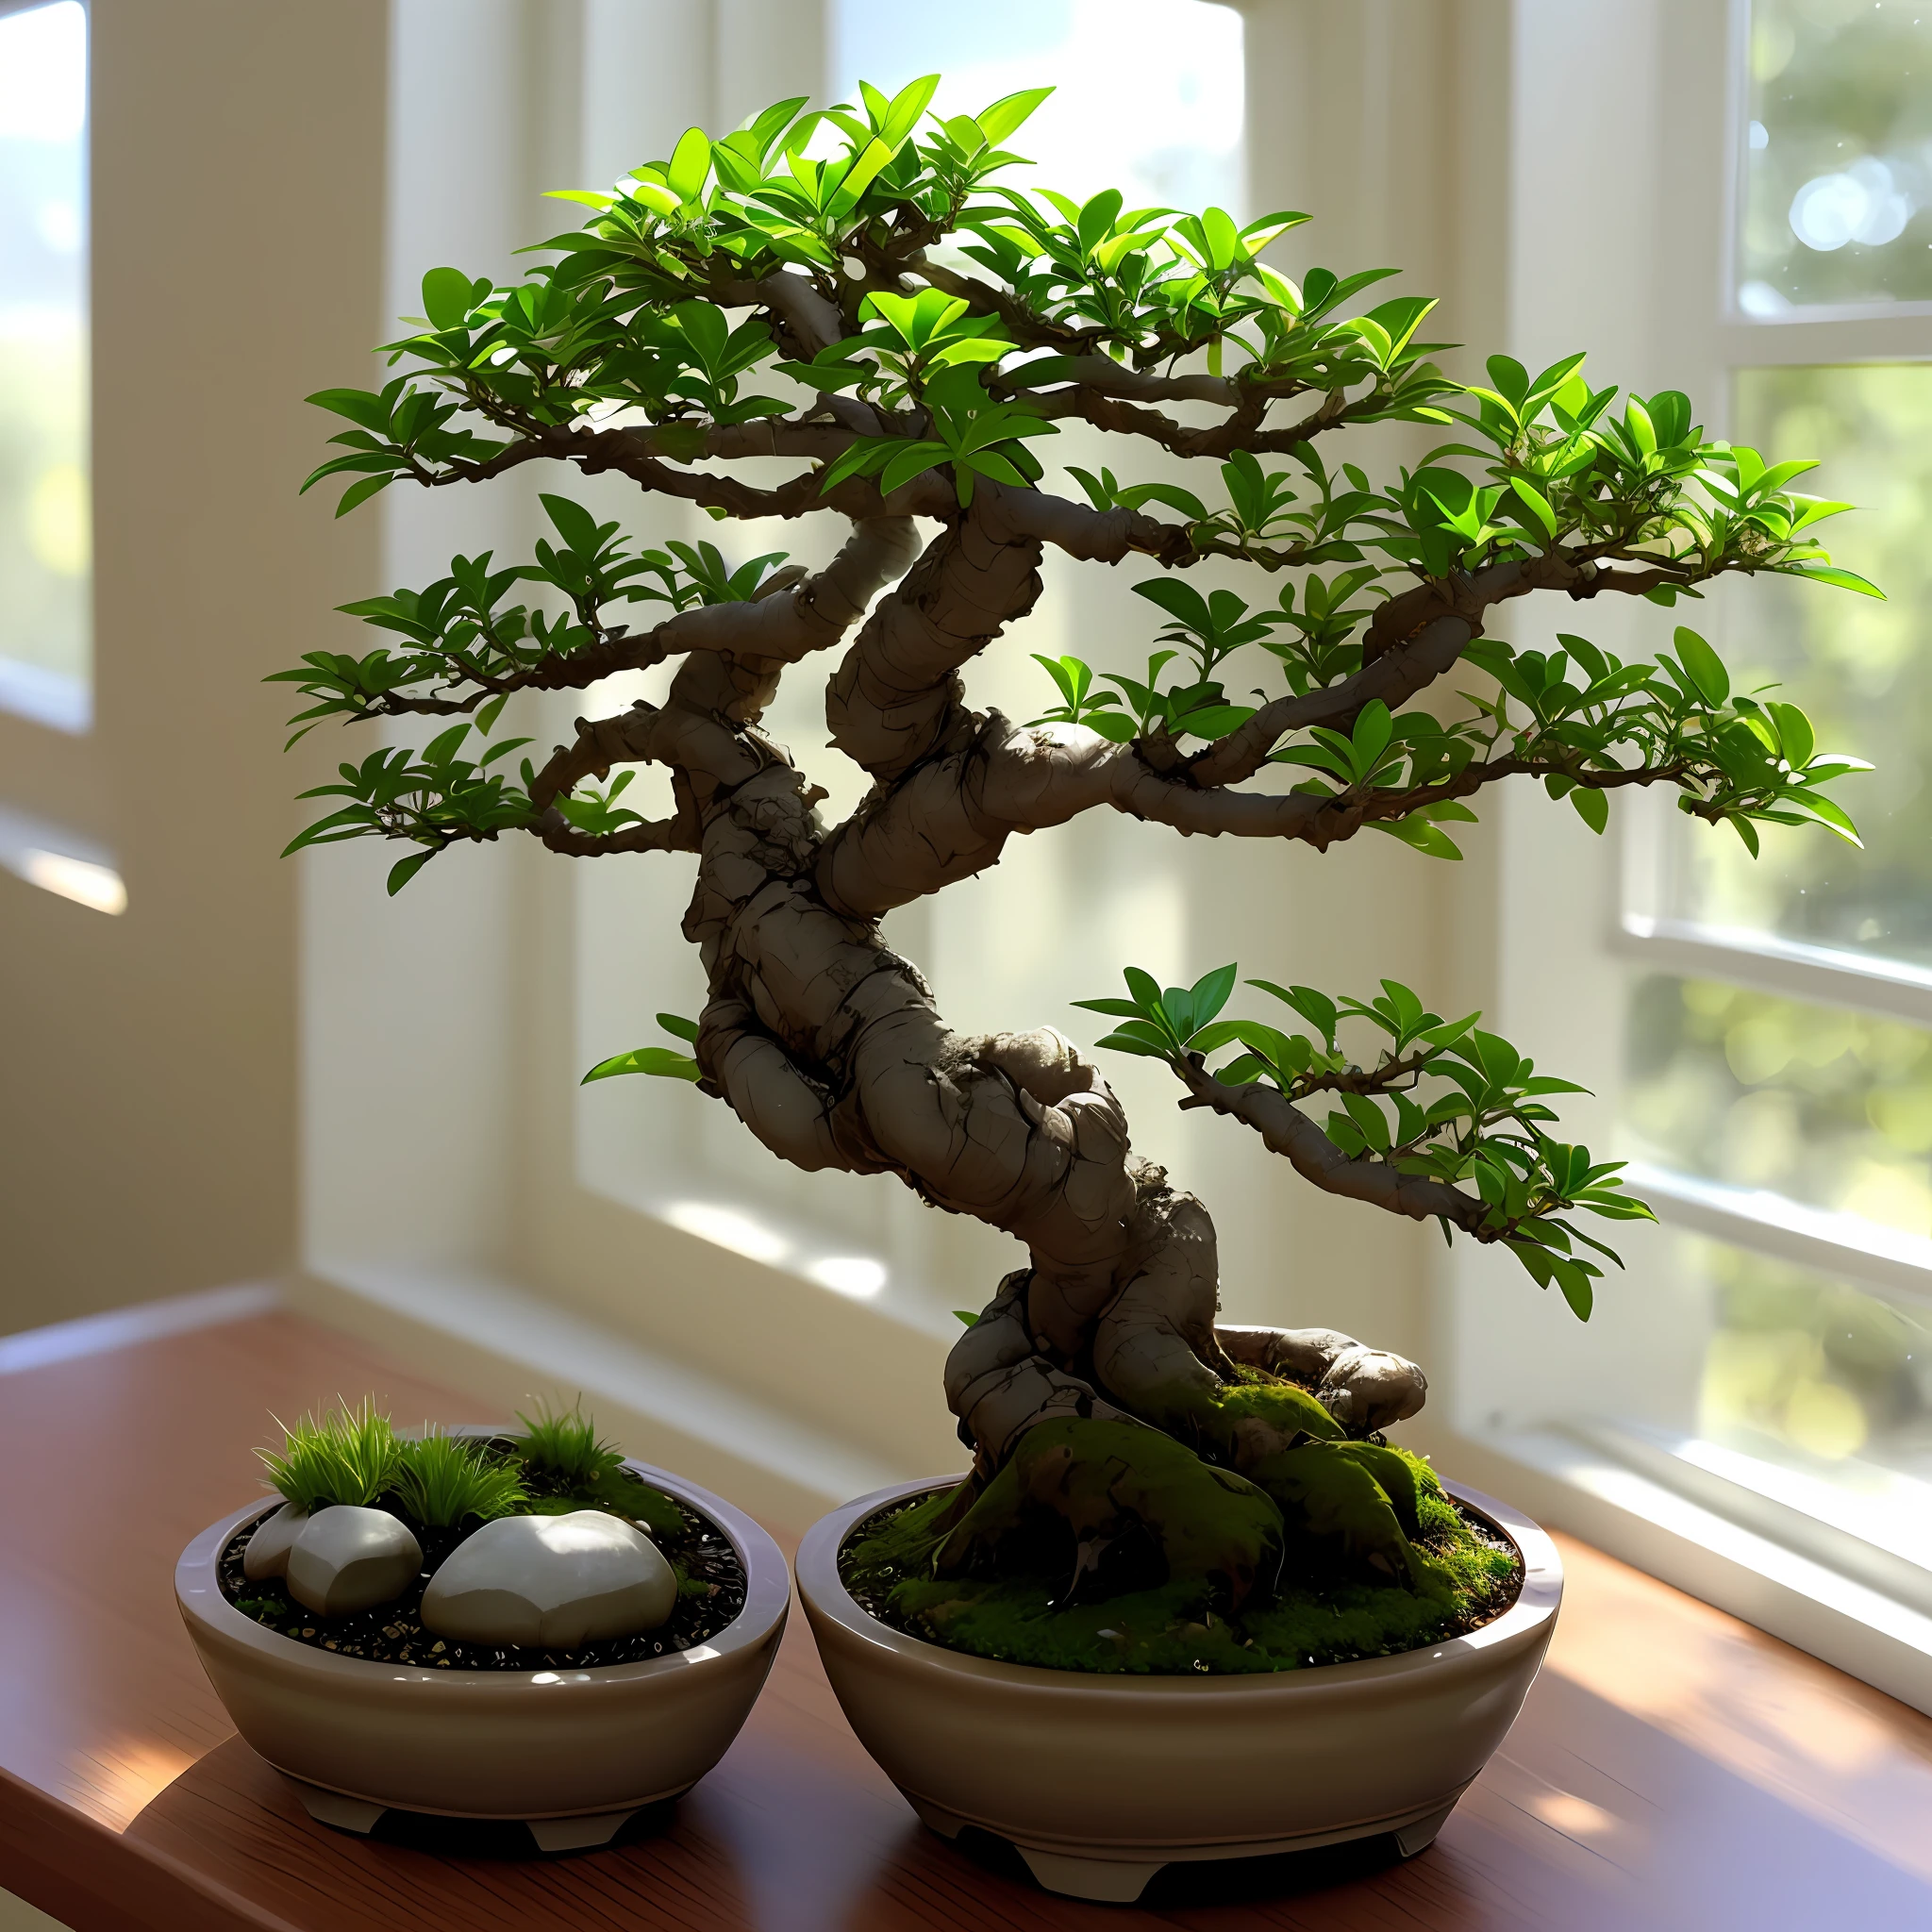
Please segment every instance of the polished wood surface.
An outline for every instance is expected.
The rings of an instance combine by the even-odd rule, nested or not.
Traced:
[[[305,1321],[268,1313],[0,1374],[0,1884],[82,1931],[365,1932],[460,1926],[471,1932],[650,1927],[827,1932],[1174,1926],[1208,1932],[1397,1932],[1397,1928],[1670,1932],[1932,1926],[1932,1721],[1586,1547],[1563,1541],[1570,1587],[1548,1664],[1510,1738],[1425,1855],[1375,1870],[1347,1852],[1234,1868],[1170,1868],[1140,1908],[1083,1905],[1045,1895],[986,1852],[982,1863],[926,1833],[851,1737],[796,1614],[774,1675],[738,1744],[655,1835],[615,1850],[548,1861],[458,1860],[324,1831],[232,1731],[197,1665],[171,1601],[172,1563],[192,1534],[256,1491],[251,1448],[276,1414],[373,1391],[400,1419],[478,1420],[477,1406]]]

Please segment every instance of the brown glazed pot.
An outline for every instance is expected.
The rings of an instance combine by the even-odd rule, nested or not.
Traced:
[[[1452,1483],[1445,1488],[1518,1546],[1526,1574],[1516,1604],[1477,1631],[1403,1655],[1255,1676],[1108,1675],[1012,1665],[957,1653],[891,1629],[859,1607],[839,1579],[837,1555],[853,1529],[882,1507],[954,1480],[899,1485],[864,1497],[822,1519],[806,1537],[796,1560],[799,1591],[834,1690],[859,1739],[929,1826],[950,1839],[973,1825],[1010,1841],[1046,1890],[1075,1897],[1129,1903],[1165,1863],[1261,1856],[1391,1834],[1404,1857],[1424,1850],[1508,1730],[1541,1663],[1560,1601],[1563,1574],[1554,1543],[1532,1521],[1505,1505]]]
[[[541,1850],[573,1850],[607,1841],[638,1808],[682,1794],[717,1762],[741,1727],[772,1667],[790,1603],[790,1575],[780,1549],[758,1524],[713,1494],[667,1472],[632,1460],[625,1468],[711,1520],[728,1537],[746,1574],[746,1605],[734,1622],[701,1645],[641,1662],[583,1671],[451,1671],[345,1658],[268,1630],[225,1601],[216,1577],[220,1555],[239,1528],[277,1506],[273,1496],[237,1511],[198,1535],[180,1557],[175,1575],[177,1605],[211,1683],[245,1741],[293,1782],[309,1812],[325,1823],[366,1833],[389,1807],[445,1817],[524,1821]]]

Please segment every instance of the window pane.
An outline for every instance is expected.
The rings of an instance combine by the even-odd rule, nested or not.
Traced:
[[[1874,5],[1871,0],[1753,0],[1751,22],[1745,194],[1740,231],[1739,301],[1745,313],[1769,319],[1797,306],[1932,301],[1932,8],[1913,4]]]
[[[1724,1451],[1770,1467],[1767,1492],[1928,1568],[1932,1563],[1932,1309],[1885,1299],[1812,1272],[1719,1243],[1697,1242],[1690,1264],[1711,1293],[1715,1319],[1703,1363],[1697,1434]],[[1751,1470],[1721,1457],[1710,1462],[1717,1473],[1750,1481]]]
[[[1932,796],[1928,796],[1928,728],[1932,724],[1932,365],[1748,370],[1738,375],[1732,434],[1774,458],[1819,457],[1822,467],[1798,485],[1858,507],[1822,527],[1835,558],[1882,586],[1887,602],[1774,577],[1732,584],[1708,608],[1740,690],[1771,682],[1813,716],[1821,747],[1856,753],[1878,767],[1837,788],[1865,841],[1862,853],[1823,829],[1763,827],[1763,857],[1754,863],[1730,829],[1673,819],[1662,909],[1668,916],[1920,964],[1932,964]]]
[[[75,728],[85,724],[85,688],[90,670],[86,193],[86,15],[75,0],[0,16],[0,701]]]
[[[1134,204],[1236,208],[1242,195],[1242,26],[1236,8],[1201,0],[981,0],[958,9],[907,6],[904,0],[838,0],[833,9],[832,85],[841,98],[854,98],[860,78],[890,90],[935,70],[944,76],[933,108],[940,113],[972,112],[1022,89],[1052,84],[1058,92],[1008,145],[1038,164],[996,177],[1018,186],[1043,186],[1082,198],[1117,185]]]
[[[1918,1235],[1932,1235],[1932,1034],[1899,1023],[1831,1008],[1793,1002],[1720,983],[1657,975],[1643,979],[1633,993],[1624,1110],[1630,1150],[1661,1166],[1749,1190],[1762,1190]]]

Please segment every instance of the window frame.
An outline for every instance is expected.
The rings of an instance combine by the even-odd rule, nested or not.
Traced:
[[[1528,1340],[1497,1332],[1524,1322],[1515,1273],[1479,1253],[1444,1257],[1456,1364],[1441,1451],[1535,1499],[1557,1523],[1932,1711],[1932,1574],[1763,1486],[1694,1437],[1644,1412],[1641,1386],[1660,1367],[1644,1348],[1690,1347],[1696,1318],[1670,1293],[1672,1237],[1699,1236],[1837,1277],[1888,1298],[1932,1304],[1932,1240],[1645,1164],[1626,1176],[1657,1211],[1659,1228],[1617,1228],[1629,1274],[1605,1284],[1589,1342],[1531,1321]],[[1800,310],[1788,317],[1748,318],[1737,306],[1737,237],[1744,181],[1750,0],[1689,0],[1648,12],[1641,84],[1615,96],[1629,127],[1651,132],[1655,155],[1636,234],[1614,235],[1597,263],[1604,287],[1634,283],[1643,291],[1623,315],[1622,368],[1592,340],[1599,380],[1690,389],[1699,417],[1724,434],[1737,372],[1755,367],[1915,362],[1932,359],[1932,303]],[[1495,918],[1493,994],[1507,1032],[1594,1091],[1565,1114],[1565,1128],[1597,1144],[1615,1137],[1622,1068],[1621,1025],[1576,1025],[1578,1015],[1621,1015],[1629,980],[1641,970],[1702,977],[1932,1026],[1932,971],[1661,916],[1662,840],[1675,813],[1645,797],[1613,812],[1610,836],[1592,842],[1552,822],[1545,800],[1525,795],[1498,801],[1504,874]],[[1519,8],[1515,227],[1542,187],[1523,180],[1538,164],[1523,105],[1562,61],[1573,77],[1604,23],[1603,8]],[[1590,308],[1593,290],[1574,287],[1551,299],[1538,286],[1561,274],[1533,262],[1514,270],[1513,316],[1529,341],[1510,344],[1536,367],[1544,327]],[[1624,624],[1636,649],[1657,648],[1657,624],[1591,607],[1575,627],[1608,633]],[[1495,1393],[1514,1376],[1540,1386],[1541,1398],[1513,1413]],[[1660,1365],[1682,1407],[1686,1361]],[[1555,981],[1581,988],[1568,1010],[1547,989]],[[1518,877],[1548,878],[1546,895],[1517,890]]]

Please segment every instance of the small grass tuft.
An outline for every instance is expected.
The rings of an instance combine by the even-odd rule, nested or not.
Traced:
[[[518,1420],[525,1424],[525,1435],[512,1441],[513,1451],[529,1468],[546,1474],[570,1492],[589,1491],[600,1479],[621,1471],[622,1454],[615,1446],[598,1437],[593,1422],[583,1414],[580,1399],[568,1409],[554,1409],[547,1402],[541,1405],[535,1418],[517,1410]]]
[[[510,1452],[524,1462],[532,1497],[524,1507],[531,1513],[552,1514],[585,1507],[598,1507],[636,1522],[655,1537],[676,1539],[685,1532],[684,1514],[674,1500],[624,1469],[621,1451],[598,1437],[593,1422],[582,1413],[581,1398],[570,1409],[558,1411],[544,1404],[535,1418],[517,1412],[526,1433],[511,1440]]]
[[[292,1426],[277,1422],[286,1439],[281,1453],[264,1449],[257,1452],[267,1469],[271,1485],[298,1508],[309,1513],[331,1505],[369,1505],[393,1485],[400,1453],[389,1417],[376,1413],[367,1397],[354,1409],[342,1403],[337,1411],[321,1419],[307,1415]]]
[[[485,1444],[429,1431],[417,1440],[401,1443],[393,1488],[398,1501],[419,1523],[435,1527],[454,1527],[472,1516],[485,1522],[522,1511],[530,1500],[518,1471],[491,1456]]]

